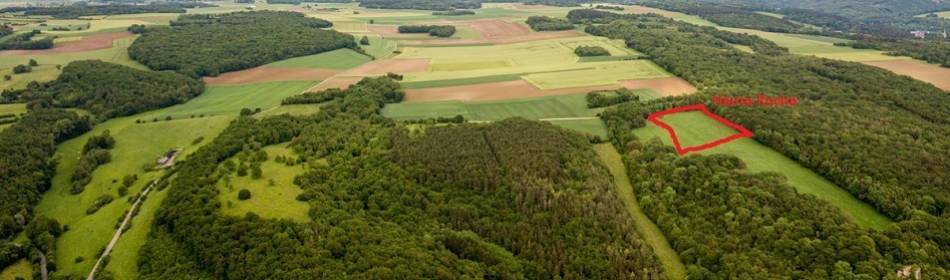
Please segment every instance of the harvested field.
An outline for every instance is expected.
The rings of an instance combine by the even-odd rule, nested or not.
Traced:
[[[442,101],[456,100],[457,101],[483,101],[513,99],[550,96],[584,93],[597,90],[606,90],[619,88],[619,85],[596,86],[554,89],[544,90],[538,88],[523,80],[517,80],[515,81],[509,81],[457,86],[416,89],[407,89],[404,102],[419,102]]]
[[[208,85],[223,85],[244,84],[283,81],[314,81],[326,79],[338,73],[338,70],[324,69],[300,68],[272,67],[263,66],[249,69],[222,74],[216,77],[205,77],[204,80]]]
[[[678,77],[668,77],[666,78],[649,79],[629,80],[621,81],[621,85],[626,88],[635,89],[645,88],[653,90],[663,94],[665,96],[674,96],[678,95],[691,94],[698,90],[688,82]]]
[[[10,50],[0,52],[0,56],[13,55],[38,55],[87,51],[111,48],[113,47],[113,41],[124,38],[133,36],[133,34],[129,32],[116,32],[112,33],[107,33],[84,36],[80,39],[55,44],[53,48],[41,50]]]
[[[904,75],[926,82],[930,83],[939,88],[945,90],[950,90],[950,68],[946,68],[924,62],[918,60],[908,59],[906,60],[869,61],[863,63],[889,70],[897,74]]]
[[[470,22],[467,25],[472,29],[482,34],[482,37],[487,39],[503,37],[522,36],[531,33],[530,29],[524,25],[512,22],[500,20],[479,20]]]
[[[379,59],[369,63],[364,64],[358,67],[343,73],[346,75],[382,75],[390,72],[402,74],[404,73],[421,72],[427,71],[430,60],[425,58],[418,58],[416,59]]]

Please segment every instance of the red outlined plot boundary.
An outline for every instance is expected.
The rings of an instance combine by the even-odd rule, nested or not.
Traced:
[[[678,107],[653,113],[647,119],[663,129],[669,133],[675,148],[679,155],[684,155],[690,152],[696,152],[709,149],[738,139],[753,136],[752,132],[747,129],[712,112],[703,104],[695,104],[691,105]],[[729,136],[699,145],[686,147],[682,147],[675,131],[671,126],[660,120],[661,117],[672,114],[687,111],[700,111],[705,115],[737,131],[737,133]]]

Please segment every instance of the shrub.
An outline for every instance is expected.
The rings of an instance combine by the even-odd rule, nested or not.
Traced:
[[[360,44],[363,45],[370,45],[370,42],[367,36],[363,36],[360,40]]]
[[[597,46],[580,46],[575,49],[575,54],[581,57],[594,56],[610,56],[610,52],[601,47]]]
[[[249,190],[245,189],[241,189],[238,194],[238,199],[241,200],[246,200],[251,198],[251,194]]]
[[[31,67],[26,65],[21,64],[16,66],[13,69],[14,74],[18,74],[31,72],[32,71]]]

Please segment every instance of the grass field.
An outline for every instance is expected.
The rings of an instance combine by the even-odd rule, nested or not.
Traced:
[[[461,115],[470,121],[495,121],[515,117],[537,120],[545,120],[563,127],[604,137],[606,136],[606,130],[602,123],[595,115],[604,109],[588,109],[586,105],[585,94],[568,95],[494,101],[467,102],[457,101],[400,103],[387,105],[383,111],[384,116],[398,120],[420,119]]]
[[[339,49],[328,52],[312,55],[292,58],[268,64],[265,66],[277,67],[300,68],[315,68],[338,69],[343,70],[355,67],[371,61],[371,58],[350,49]]]
[[[74,61],[96,59],[108,62],[120,64],[139,69],[146,69],[146,67],[129,58],[127,50],[136,37],[129,37],[113,41],[113,48],[82,52],[60,53],[37,55],[6,55],[0,56],[0,75],[11,75],[13,79],[9,81],[0,81],[0,89],[16,89],[23,88],[31,81],[49,81],[55,79],[61,71],[56,69],[56,65],[60,65],[64,66],[70,62]],[[31,58],[36,60],[41,65],[34,68],[32,72],[21,74],[13,75],[12,70],[13,67],[20,64],[27,64]]]
[[[388,58],[392,57],[396,55],[394,52],[398,49],[398,45],[395,40],[385,39],[379,36],[374,34],[375,35],[366,35],[370,41],[370,45],[361,45],[361,48],[368,54],[378,59],[384,58]],[[362,36],[356,36],[358,41]]]
[[[582,62],[573,52],[576,46],[602,46],[616,56],[629,56],[639,54],[624,47],[623,42],[599,37],[586,36],[582,37],[546,40],[503,45],[438,47],[407,47],[395,58],[430,58],[429,71],[418,73],[404,73],[406,84],[435,81],[469,81],[483,77],[492,77],[510,80],[511,75],[518,75],[542,89],[548,89],[616,84],[618,80],[665,77],[670,75],[648,60]],[[441,85],[447,82],[435,82]]]
[[[775,172],[783,175],[788,179],[788,183],[802,193],[810,194],[828,202],[839,208],[857,224],[864,227],[882,230],[892,223],[888,218],[875,211],[871,206],[859,200],[843,189],[805,167],[777,152],[749,138],[743,138],[699,153],[704,154],[722,153],[736,156],[746,163],[748,171],[755,172]],[[681,141],[698,142],[709,138],[708,133],[720,134],[731,129],[699,112],[686,112],[664,117],[663,121],[675,129]],[[668,133],[664,130],[652,124],[634,131],[638,138],[646,140],[658,137],[666,144],[672,145]]]
[[[0,280],[16,280],[20,278],[25,279],[33,279],[33,272],[31,264],[25,259],[22,259],[18,261],[0,271]]]
[[[18,103],[16,104],[0,104],[0,115],[4,115],[11,114],[19,115],[26,112],[26,105],[22,103]],[[8,127],[12,125],[12,123],[8,124],[4,124],[0,125],[0,131],[1,131]]]
[[[611,144],[599,144],[594,146],[595,150],[608,169],[613,177],[615,190],[621,200],[622,200],[634,222],[635,227],[641,238],[649,244],[660,261],[665,273],[669,279],[686,279],[686,269],[676,251],[672,249],[665,236],[652,220],[643,213],[640,207],[633,188],[627,175],[627,171],[620,154],[617,151]]]
[[[293,183],[293,178],[305,171],[303,163],[291,167],[274,161],[277,155],[296,157],[286,144],[269,146],[262,149],[268,154],[268,160],[261,165],[262,177],[254,180],[250,175],[240,177],[235,175],[223,179],[218,182],[219,192],[218,199],[222,205],[221,210],[224,214],[243,217],[247,213],[252,212],[264,218],[283,219],[288,219],[299,222],[305,222],[310,221],[308,214],[309,205],[305,202],[297,201],[295,197],[304,191]],[[248,189],[251,193],[251,199],[241,201],[236,198],[240,189]]]
[[[162,119],[169,115],[176,119],[183,118],[188,118],[194,115],[211,115],[236,114],[243,108],[259,108],[266,110],[278,106],[283,98],[293,95],[300,94],[317,83],[312,81],[290,81],[286,82],[274,82],[228,86],[210,86],[202,95],[184,104],[173,106],[144,116],[142,120],[150,120],[154,118]]]
[[[145,172],[143,166],[152,163],[162,154],[169,149],[179,147],[184,148],[183,155],[193,152],[195,148],[191,141],[199,137],[211,139],[227,126],[233,116],[213,117],[154,122],[139,124],[134,123],[141,116],[134,116],[114,119],[100,124],[91,132],[63,143],[57,148],[57,156],[60,160],[51,190],[47,191],[36,208],[36,213],[56,219],[62,224],[70,226],[70,231],[66,232],[57,239],[56,261],[59,271],[65,274],[85,275],[91,268],[99,251],[108,241],[114,232],[114,226],[120,217],[131,205],[125,198],[118,198],[117,189],[121,184],[121,180],[125,175],[137,174],[140,178],[129,190],[130,194],[138,193],[147,183],[158,176],[160,172]],[[82,147],[89,136],[100,133],[107,129],[116,140],[115,148],[111,150],[112,161],[97,168],[93,174],[92,180],[79,195],[70,195],[70,175],[75,170]],[[116,199],[92,215],[86,215],[85,210],[95,199],[104,194],[113,195]],[[74,259],[81,256],[86,260],[75,264]]]
[[[155,213],[161,203],[168,193],[167,189],[160,191],[154,191],[150,192],[149,196],[140,206],[139,214],[134,217],[131,221],[132,227],[122,235],[110,254],[110,260],[105,269],[113,273],[116,279],[138,279],[138,265],[139,248],[144,245],[155,218]]]

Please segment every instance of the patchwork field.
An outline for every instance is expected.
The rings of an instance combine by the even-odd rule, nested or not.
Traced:
[[[293,178],[305,171],[305,164],[290,166],[275,161],[275,156],[280,156],[296,158],[295,154],[284,144],[265,147],[261,149],[268,154],[268,160],[261,164],[262,177],[255,179],[249,174],[245,176],[240,176],[233,174],[220,180],[218,184],[220,191],[217,198],[222,204],[221,210],[224,214],[242,217],[252,212],[264,218],[281,219],[289,219],[294,221],[303,222],[309,221],[308,213],[309,205],[305,202],[297,201],[295,197],[304,191],[293,183]],[[238,194],[241,189],[248,189],[251,194],[251,198],[246,200],[238,200]]]
[[[788,179],[788,183],[800,192],[814,195],[838,207],[857,224],[867,228],[883,229],[892,223],[889,219],[876,211],[869,205],[859,200],[843,189],[835,185],[821,176],[779,153],[749,138],[743,138],[698,153],[703,154],[713,154],[718,153],[732,155],[744,161],[749,172],[775,172],[783,175]],[[730,133],[731,129],[699,112],[684,112],[664,117],[663,121],[672,126],[683,143],[698,143]],[[646,127],[635,130],[637,137],[644,140],[658,138],[668,145],[673,145],[667,131],[649,122]]]

